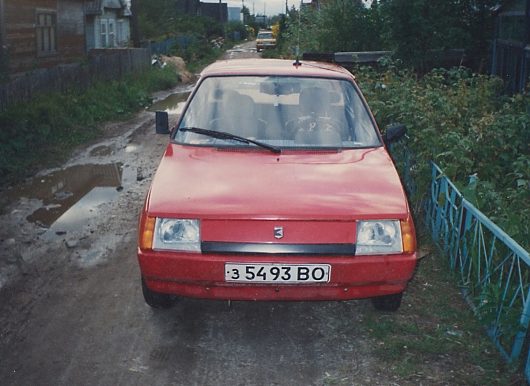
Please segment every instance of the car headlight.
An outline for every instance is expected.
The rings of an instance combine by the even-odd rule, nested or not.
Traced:
[[[402,238],[400,224],[399,220],[383,220],[371,221],[361,221],[357,222],[357,230],[356,253],[357,255],[364,254],[385,254],[400,253],[403,251],[402,242]]]
[[[153,249],[164,250],[193,251],[200,252],[200,228],[198,220],[182,219],[156,218],[153,242]]]

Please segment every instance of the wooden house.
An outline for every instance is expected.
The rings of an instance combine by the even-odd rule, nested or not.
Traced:
[[[505,81],[507,91],[511,93],[515,93],[524,91],[530,81],[530,0],[512,0],[504,3],[502,7],[498,8],[496,16],[495,37],[494,36],[492,55],[492,74],[502,77]]]
[[[14,73],[31,70],[37,68],[50,67],[60,64],[73,62],[81,60],[85,57],[85,27],[84,0],[0,0],[0,49],[7,72]]]
[[[130,35],[130,19],[131,13],[126,0],[93,0],[86,2],[85,12],[86,14],[86,47],[87,51],[96,48],[108,48],[125,47],[129,45]]]

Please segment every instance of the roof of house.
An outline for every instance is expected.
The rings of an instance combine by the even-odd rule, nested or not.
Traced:
[[[85,7],[85,11],[87,15],[102,15],[104,8],[110,9],[114,9],[121,10],[122,13],[121,16],[130,16],[131,13],[125,0],[92,0],[87,2]]]

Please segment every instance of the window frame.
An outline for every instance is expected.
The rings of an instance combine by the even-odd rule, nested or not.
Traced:
[[[57,11],[52,9],[35,9],[35,31],[36,51],[37,57],[44,57],[57,55],[58,51],[57,46],[58,46],[57,37]]]
[[[117,42],[116,19],[112,18],[100,18],[100,31],[99,35],[100,43],[102,48],[114,48],[118,46]]]

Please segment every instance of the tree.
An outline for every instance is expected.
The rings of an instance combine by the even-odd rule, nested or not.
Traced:
[[[463,48],[471,58],[470,63],[476,70],[481,61],[485,60],[488,54],[489,41],[493,34],[493,18],[489,10],[498,0],[482,0],[478,2],[474,0],[386,0],[379,3],[388,32],[387,36],[388,42],[395,50],[396,56],[402,60],[405,64],[423,72],[438,64],[440,59],[436,55],[436,51],[454,48]]]
[[[364,5],[361,0],[334,0],[323,5],[319,14],[318,21],[321,32],[318,37],[319,41],[319,47],[325,51],[357,51],[380,50],[379,41],[379,33],[373,29],[373,23],[370,17],[370,12]]]
[[[137,4],[137,13],[139,28],[145,38],[157,38],[168,34],[173,31],[173,27],[176,15],[176,9],[174,0],[136,0]]]

